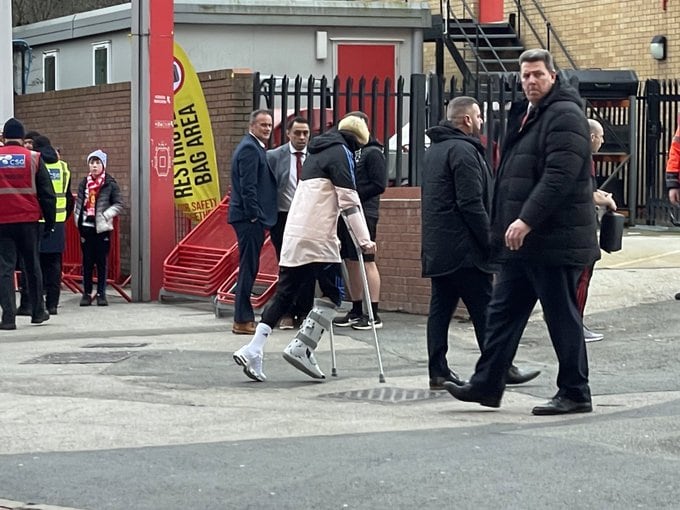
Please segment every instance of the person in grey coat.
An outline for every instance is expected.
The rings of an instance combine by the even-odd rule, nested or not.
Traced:
[[[107,262],[110,245],[110,233],[114,230],[113,219],[123,211],[123,203],[119,187],[115,179],[106,172],[107,154],[99,149],[90,153],[86,159],[89,169],[88,175],[80,182],[73,215],[80,234],[82,257],[83,285],[84,291],[79,306],[89,306],[92,301],[93,279],[93,271],[96,265],[97,273],[97,293],[96,300],[98,306],[108,306],[106,295]]]

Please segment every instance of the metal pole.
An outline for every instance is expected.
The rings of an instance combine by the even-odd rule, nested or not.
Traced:
[[[149,140],[148,118],[149,114],[149,78],[148,74],[149,62],[148,42],[149,38],[149,0],[132,0],[132,24],[131,28],[132,48],[131,113],[131,259],[131,288],[133,301],[150,301],[150,274],[148,270],[150,257],[150,247],[145,240],[150,238],[149,209],[149,169],[147,163],[149,159],[149,144],[144,142]]]
[[[629,162],[629,180],[628,201],[630,205],[629,210],[629,226],[634,226],[637,220],[638,190],[637,144],[637,105],[636,98],[634,95],[629,97],[629,153],[630,157]]]
[[[7,70],[13,70],[12,31],[12,6],[10,1],[2,1],[0,5],[0,68]],[[5,79],[6,83],[0,90],[0,122],[4,123],[8,119],[14,115],[14,105],[13,100],[14,86],[10,87],[8,85],[9,80]],[[12,72],[12,84],[14,81],[14,75]],[[23,66],[21,72],[23,78]]]

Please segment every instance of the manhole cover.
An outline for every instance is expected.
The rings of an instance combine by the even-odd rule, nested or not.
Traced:
[[[134,353],[127,351],[110,351],[108,352],[73,352],[53,353],[47,354],[24,362],[21,364],[77,364],[100,363],[116,363],[124,360],[130,357]]]
[[[97,344],[89,344],[82,347],[84,348],[139,348],[144,347],[149,345],[149,343],[101,343]]]
[[[344,392],[332,393],[320,395],[321,398],[331,398],[345,400],[355,400],[379,403],[400,404],[437,399],[449,394],[439,391],[432,391],[425,389],[408,389],[392,387],[384,387],[361,390],[353,390]]]

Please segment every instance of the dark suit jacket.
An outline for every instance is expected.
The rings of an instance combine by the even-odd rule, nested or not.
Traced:
[[[285,190],[289,180],[291,155],[289,146],[291,145],[287,143],[274,149],[267,151],[266,155],[268,162],[274,173],[277,183],[277,195],[279,198],[279,210],[281,210],[281,205],[280,200]]]
[[[251,221],[256,219],[268,228],[276,223],[278,212],[276,179],[272,170],[268,164],[265,150],[258,142],[254,136],[248,133],[243,138],[237,147],[232,157],[231,178],[231,193],[228,220],[229,224],[241,221]]]

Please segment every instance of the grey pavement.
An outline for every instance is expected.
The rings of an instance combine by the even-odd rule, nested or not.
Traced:
[[[588,344],[594,413],[563,417],[533,417],[530,408],[553,396],[557,365],[539,309],[533,314],[517,354],[517,365],[543,370],[541,376],[527,385],[509,388],[498,411],[456,401],[446,393],[428,391],[425,340],[426,317],[382,312],[385,327],[378,331],[387,382],[380,385],[371,332],[336,329],[338,377],[331,377],[328,338],[321,341],[318,358],[328,377],[324,382],[313,381],[287,364],[279,355],[293,334],[278,330],[269,341],[265,359],[266,383],[250,382],[233,362],[230,354],[249,339],[231,334],[231,317],[217,319],[208,303],[127,303],[111,292],[108,307],[78,307],[79,297],[65,290],[58,315],[41,325],[31,326],[27,317],[17,318],[18,330],[0,332],[0,508],[105,510],[411,508],[677,508],[680,497],[680,303],[672,298],[680,289],[680,234],[643,228],[627,232],[622,252],[605,256],[595,269],[585,323],[606,336],[602,342]],[[478,354],[471,324],[457,319],[450,328],[450,363],[460,373],[471,374]]]

